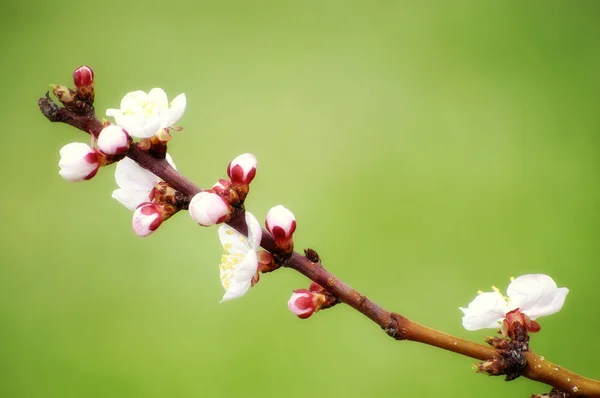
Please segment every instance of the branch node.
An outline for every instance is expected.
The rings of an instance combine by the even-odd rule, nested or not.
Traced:
[[[45,117],[50,121],[55,122],[59,121],[57,117],[57,113],[60,108],[59,108],[57,104],[53,102],[49,95],[48,91],[44,97],[39,98],[38,102],[38,106]]]
[[[399,326],[403,324],[402,319],[405,319],[400,315],[392,312],[390,315],[390,319],[388,325],[383,329],[388,335],[396,340],[406,340],[408,331],[407,329]]]
[[[320,263],[320,258],[318,254],[315,250],[310,248],[305,248],[304,251],[306,258],[313,263]]]

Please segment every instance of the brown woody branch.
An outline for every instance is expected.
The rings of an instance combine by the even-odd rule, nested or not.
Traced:
[[[358,292],[326,270],[320,262],[316,253],[312,250],[312,255],[307,257],[295,252],[287,259],[283,265],[299,272],[328,290],[340,301],[350,306],[369,318],[378,325],[389,335],[397,340],[408,340],[423,343],[483,361],[502,363],[502,357],[496,349],[449,335],[415,323],[400,315],[386,310]],[[591,397],[600,397],[600,381],[590,379],[568,371],[557,365],[530,351],[525,351],[526,364],[521,373],[524,377],[547,384],[564,393],[565,396]],[[190,198],[203,190],[171,167],[166,160],[156,158],[139,148],[137,144],[133,144],[127,156],[165,181]],[[91,106],[85,114],[80,114],[58,106],[47,96],[39,99],[38,105],[45,117],[52,122],[63,122],[97,137],[103,128],[102,122],[97,119]],[[230,226],[244,234],[248,234],[243,214],[239,214],[228,222]],[[264,228],[261,246],[272,253],[278,251],[273,238]]]

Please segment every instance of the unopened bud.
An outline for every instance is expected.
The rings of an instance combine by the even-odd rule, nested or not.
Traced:
[[[134,231],[138,236],[143,237],[150,235],[152,233],[162,224],[163,220],[160,204],[157,203],[145,202],[138,206],[134,212],[132,220],[132,226]]]
[[[128,151],[130,143],[130,138],[127,132],[120,127],[113,125],[109,125],[102,130],[98,138],[98,148],[107,155],[120,155],[125,153]]]
[[[189,207],[190,216],[199,224],[203,226],[209,226],[220,223],[225,222],[229,215],[229,205],[223,198],[214,192],[204,191],[195,195],[190,202]]]
[[[248,153],[237,156],[228,166],[227,172],[233,184],[245,185],[249,185],[252,180],[254,179],[256,172],[257,161],[254,155]]]
[[[283,206],[281,204],[270,209],[266,217],[266,228],[273,236],[279,247],[287,244],[292,241],[292,236],[296,228],[296,221],[293,213]]]
[[[95,176],[100,166],[100,157],[96,150],[83,143],[70,143],[61,148],[60,153],[61,158],[59,162],[60,169],[59,174],[65,179],[69,181],[79,181],[88,180]]]
[[[288,307],[292,313],[302,319],[305,319],[311,316],[312,314],[320,309],[320,302],[323,302],[319,298],[320,294],[312,292],[306,289],[299,289],[295,290],[288,302]]]
[[[74,71],[73,76],[74,83],[77,88],[80,89],[84,87],[92,86],[94,82],[94,74],[91,68],[87,66],[81,66]]]

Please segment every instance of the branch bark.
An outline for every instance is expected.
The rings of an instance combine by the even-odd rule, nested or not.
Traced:
[[[422,343],[483,361],[502,360],[501,355],[492,347],[461,339],[416,323],[398,314],[386,310],[326,270],[320,262],[315,262],[295,251],[283,265],[300,273],[324,287],[342,302],[350,306],[370,319],[382,328],[388,335],[397,340],[406,340]],[[600,381],[589,379],[564,369],[548,361],[531,351],[525,351],[527,364],[522,373],[524,377],[547,384],[572,396],[583,397],[600,397]],[[141,166],[149,170],[173,187],[190,198],[203,190],[171,167],[166,160],[155,158],[141,149],[134,143],[127,155]],[[43,115],[51,122],[62,122],[98,137],[103,127],[102,122],[96,118],[92,108],[89,113],[82,115],[58,106],[47,96],[39,99],[38,104]],[[227,223],[241,233],[248,234],[243,214],[239,214]],[[271,252],[277,251],[274,239],[264,228],[261,247]]]

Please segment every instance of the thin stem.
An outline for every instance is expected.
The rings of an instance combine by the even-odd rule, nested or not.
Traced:
[[[389,335],[397,340],[407,340],[422,343],[483,361],[489,361],[500,358],[500,354],[492,347],[461,339],[445,333],[434,330],[411,321],[400,315],[386,310],[326,270],[320,262],[314,262],[295,251],[283,265],[299,272],[327,289],[339,300],[355,309],[376,323]],[[550,362],[530,351],[524,353],[528,363],[522,374],[526,378],[547,384],[572,396],[589,397],[600,397],[600,381],[589,379],[566,370]],[[170,166],[166,160],[155,158],[140,149],[137,144],[133,144],[127,156],[162,179],[183,194],[191,198],[203,190]],[[52,122],[63,122],[97,137],[103,128],[102,124],[93,113],[81,115],[58,106],[47,97],[41,97],[38,102],[41,112]],[[247,226],[241,213],[227,223],[241,233],[247,234]],[[264,229],[261,246],[272,253],[277,251],[274,238]]]

